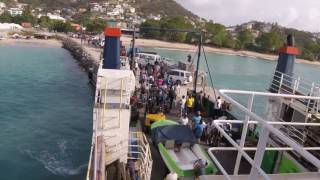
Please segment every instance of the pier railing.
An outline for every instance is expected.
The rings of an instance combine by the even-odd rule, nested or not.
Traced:
[[[213,124],[217,129],[233,147],[212,147],[208,149],[208,153],[224,176],[228,179],[231,180],[231,176],[226,171],[212,151],[228,151],[232,150],[238,152],[233,175],[238,175],[241,159],[243,156],[251,165],[251,171],[249,177],[250,180],[258,179],[260,175],[265,179],[270,179],[269,175],[261,168],[263,158],[265,151],[293,151],[305,159],[319,170],[320,170],[320,160],[308,151],[319,151],[320,147],[305,147],[298,143],[278,128],[281,126],[290,126],[319,127],[320,123],[290,122],[279,121],[276,117],[274,119],[272,110],[275,109],[272,104],[267,108],[266,112],[270,112],[266,115],[265,119],[252,112],[252,108],[255,97],[260,96],[269,98],[269,103],[277,103],[278,100],[285,99],[308,100],[319,101],[320,97],[286,94],[281,94],[249,91],[227,90],[219,90],[221,96],[222,96],[245,114],[245,120],[217,120],[213,121]],[[250,124],[259,125],[260,128],[259,133],[259,137],[257,147],[244,147],[249,127]],[[220,125],[224,123],[231,123],[242,124],[242,132],[240,142],[237,143]],[[272,147],[268,145],[270,140],[270,134],[281,140],[286,145],[283,147]],[[232,98],[233,95],[240,95],[249,96],[247,106],[243,105]],[[251,158],[247,151],[255,151],[254,158]]]
[[[138,170],[138,176],[143,180],[150,180],[151,178],[152,164],[153,163],[151,153],[150,147],[147,139],[145,135],[141,132],[130,132],[129,134],[130,138],[129,139],[129,143],[128,160],[133,162],[135,167],[130,167],[135,169],[133,170]]]
[[[304,80],[299,77],[294,75],[290,76],[284,73],[277,71],[275,71],[275,72],[272,79],[271,77],[270,87],[269,85],[269,91],[273,93],[286,94],[296,95],[313,96],[320,96],[320,84],[315,83],[307,80]],[[308,113],[317,114],[318,114],[320,109],[319,105],[320,101],[318,100],[316,101],[309,99],[305,101],[301,101],[299,102],[306,106],[304,107],[306,108]]]

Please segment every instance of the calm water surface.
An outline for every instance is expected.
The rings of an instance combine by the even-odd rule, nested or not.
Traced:
[[[88,162],[91,139],[93,91],[88,82],[86,73],[81,70],[76,62],[66,50],[59,48],[48,48],[32,47],[24,45],[0,45],[0,159],[0,180],[53,180],[62,179],[75,180],[84,179]]]

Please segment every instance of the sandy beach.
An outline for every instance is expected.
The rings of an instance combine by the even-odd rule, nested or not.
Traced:
[[[0,40],[0,45],[15,44],[27,45],[39,47],[39,46],[44,47],[61,47],[62,45],[63,44],[59,41],[55,39],[44,40],[40,39],[3,39],[5,40]]]
[[[136,46],[138,47],[155,48],[172,50],[181,51],[192,52],[196,52],[198,46],[189,44],[169,42],[151,39],[136,39]],[[277,55],[264,54],[250,51],[236,51],[231,49],[223,48],[219,48],[204,46],[206,52],[221,54],[239,56],[248,57],[266,60],[270,60],[274,61],[278,59]],[[55,39],[44,40],[40,39],[3,39],[5,40],[0,40],[0,44],[16,44],[18,43],[24,45],[36,46],[47,47],[61,47],[62,43]],[[315,65],[319,65],[320,67],[320,62],[314,62],[302,59],[296,59],[296,63],[310,64]],[[131,36],[121,36],[121,40],[125,46],[129,46],[131,42]],[[87,47],[92,51],[91,54],[100,57],[101,49],[96,49],[92,47]],[[80,44],[80,39],[73,39],[79,42]]]
[[[137,39],[136,42],[136,46],[145,47],[146,47],[175,50],[181,51],[194,52],[197,50],[197,46],[188,44],[180,43],[169,42],[157,40],[149,39]],[[223,48],[217,48],[205,46],[205,48],[204,46],[206,52],[230,55],[249,57],[267,60],[272,60],[274,61],[278,59],[278,55],[273,55],[265,54],[249,51],[236,51],[231,49]],[[296,59],[296,63],[300,63],[316,65],[320,65],[320,62],[314,62],[302,59]],[[130,45],[132,38],[129,36],[123,36],[122,35],[121,40],[126,46]]]

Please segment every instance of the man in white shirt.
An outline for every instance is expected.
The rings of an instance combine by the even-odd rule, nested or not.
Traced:
[[[222,101],[220,97],[221,96],[217,97],[217,100],[214,106],[214,115],[218,117],[222,115],[221,114]]]
[[[185,114],[185,109],[186,99],[184,95],[183,95],[180,101],[180,107],[181,107],[180,111],[180,115],[181,117],[184,112]]]

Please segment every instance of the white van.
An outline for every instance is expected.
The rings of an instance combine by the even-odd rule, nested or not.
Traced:
[[[172,77],[173,82],[178,84],[182,84],[185,85],[192,82],[192,76],[190,72],[182,70],[176,69],[171,69],[168,73],[168,78],[171,79]]]
[[[161,58],[162,57],[156,54],[150,53],[136,53],[136,60],[139,64],[144,65],[148,64],[149,63],[153,65],[156,61],[160,62]]]

